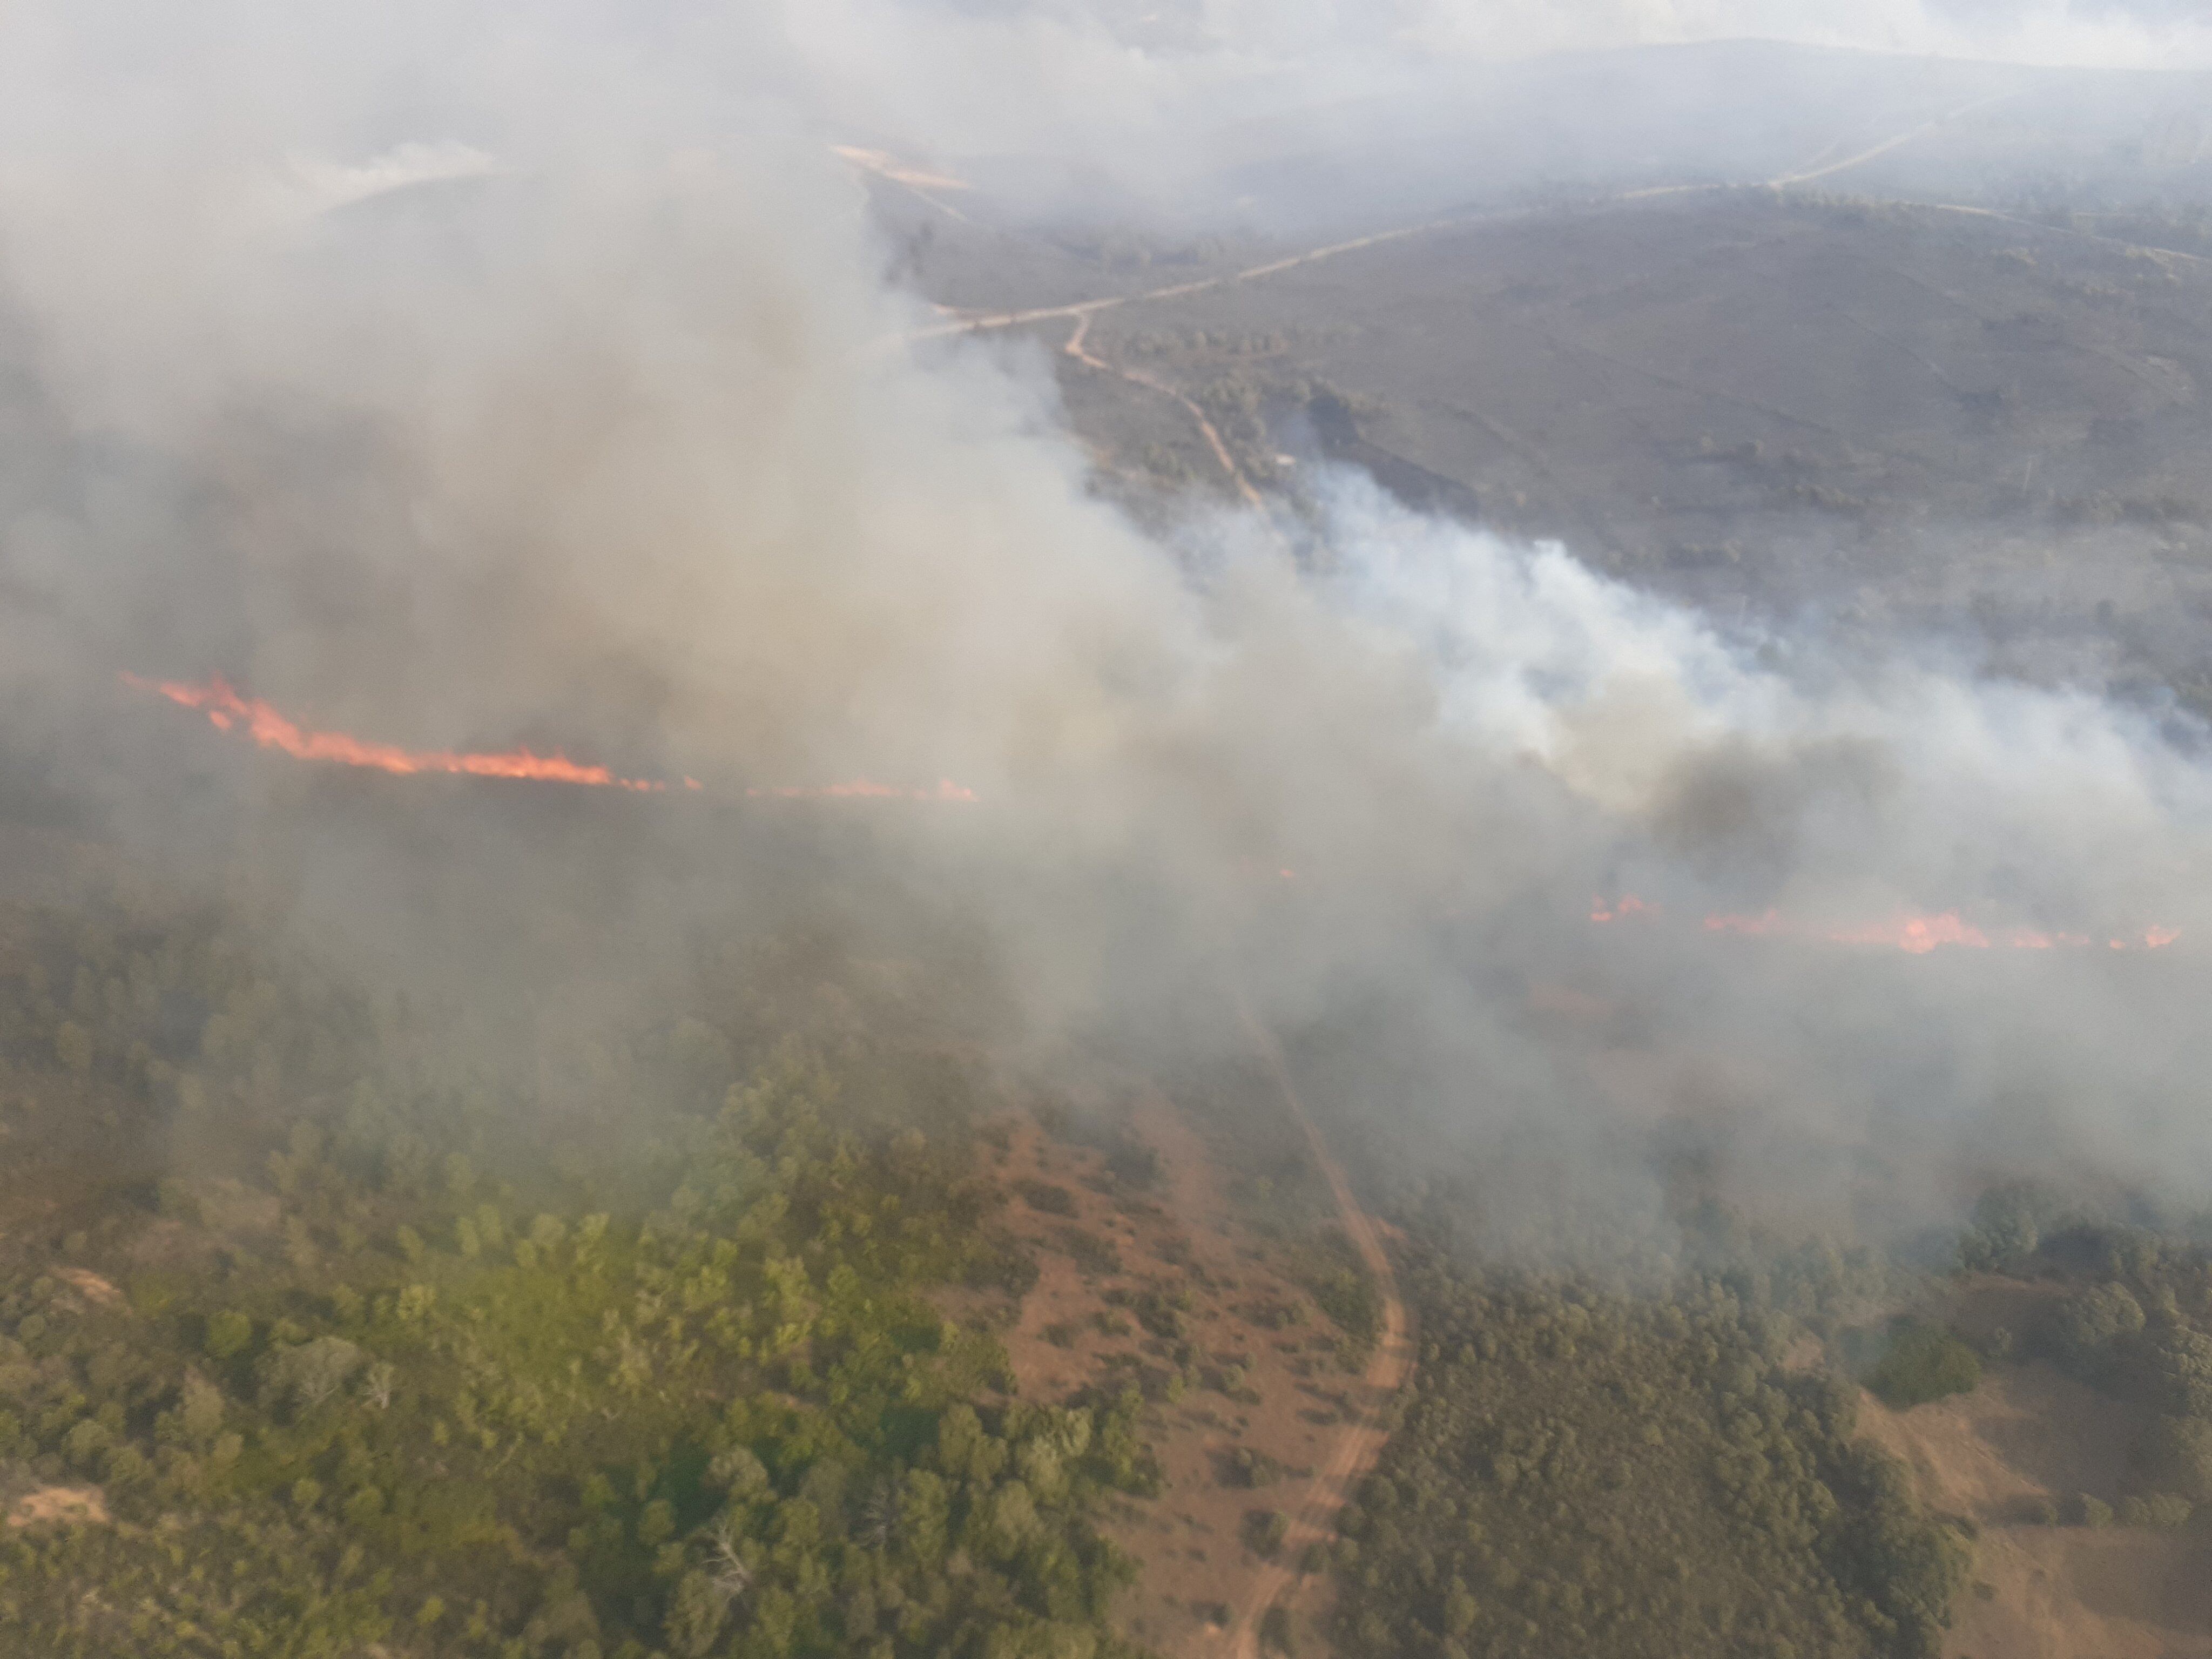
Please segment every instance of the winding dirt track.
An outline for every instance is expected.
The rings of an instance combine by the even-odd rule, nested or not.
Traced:
[[[1439,217],[1321,246],[1233,271],[1138,291],[1050,306],[1000,311],[947,311],[942,323],[889,337],[882,344],[913,344],[925,340],[998,330],[1059,319],[1073,319],[1079,325],[1067,350],[1081,360],[1182,398],[1170,387],[1102,362],[1079,349],[1090,319],[1101,313],[1233,287],[1361,250],[1443,231],[1540,216],[1551,209],[1513,208]],[[1784,191],[1841,174],[2022,94],[2016,90],[1982,97],[1923,121],[1839,159],[1830,161],[1835,144],[1789,172],[1764,179],[1668,184],[1625,191],[1582,204],[1592,207],[1680,195],[1721,194],[1744,190]],[[1899,197],[1899,204],[1993,218],[2132,248],[2140,246],[2088,233],[2018,219],[1994,210]],[[872,167],[869,169],[922,194],[902,170]],[[2145,246],[2141,251],[2203,264],[2206,256]],[[924,198],[964,222],[967,217],[933,197]]]
[[[1814,181],[1852,169],[1990,106],[2021,97],[2026,89],[2015,88],[1974,100],[1839,160],[1822,164],[1820,157],[1799,169],[1768,180],[1771,186],[1778,188]]]
[[[1165,396],[1180,404],[1192,417],[1221,467],[1249,506],[1264,510],[1265,504],[1258,491],[1233,459],[1219,433],[1201,407],[1174,386],[1138,370],[1119,367],[1089,352],[1085,344],[1092,313],[1085,311],[1078,316],[1074,329],[1062,349],[1066,356],[1092,370],[1114,375],[1145,389]]]
[[[1383,1297],[1383,1328],[1380,1340],[1358,1382],[1359,1414],[1311,1479],[1279,1557],[1264,1568],[1228,1626],[1228,1650],[1234,1659],[1261,1659],[1260,1626],[1267,1610],[1295,1591],[1299,1578],[1294,1563],[1308,1544],[1324,1541],[1333,1534],[1333,1517],[1375,1466],[1389,1437],[1383,1411],[1410,1378],[1414,1365],[1410,1321],[1379,1232],[1358,1202],[1322,1136],[1296,1092],[1279,1044],[1240,996],[1237,1004],[1240,1019],[1285,1103],[1307,1137],[1311,1154],[1330,1187],[1341,1224]]]
[[[994,312],[957,312],[944,322],[898,336],[905,343],[1061,319],[1077,319],[1081,325],[1072,344],[1079,347],[1089,319],[1100,313],[1233,287],[1364,249],[1443,231],[1540,216],[1546,210],[1521,208],[1439,217],[1320,246],[1237,270],[1139,291],[1051,306]],[[1846,158],[1761,181],[1765,187],[1775,190],[1847,171],[2014,94],[2009,93],[1976,100],[1888,137]],[[1746,187],[1742,184],[1691,183],[1648,187],[1617,193],[1611,201],[1627,202],[1673,194],[1725,191]],[[905,176],[895,170],[883,174],[902,183]]]

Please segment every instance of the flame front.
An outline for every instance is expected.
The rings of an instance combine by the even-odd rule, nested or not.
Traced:
[[[2014,927],[1994,938],[1953,911],[1932,915],[1905,915],[1890,922],[1827,932],[1823,937],[1834,943],[1892,946],[1912,954],[1923,954],[1944,945],[1980,950],[1996,948],[2041,951],[2064,948],[2087,948],[2094,943],[2087,934],[2070,932],[2048,933],[2025,927]],[[2106,940],[2109,951],[2160,951],[2179,939],[2179,929],[2152,925],[2135,937],[2113,937]]]
[[[1808,938],[1831,944],[1887,947],[1920,956],[1940,948],[2038,950],[2089,947],[2094,942],[2088,934],[2063,932],[2052,933],[2017,927],[1994,936],[1952,910],[1929,915],[1905,914],[1887,921],[1824,929],[1802,927],[1771,908],[1759,914],[1721,913],[1705,915],[1702,926],[1707,933],[1751,938]],[[2157,951],[2173,945],[2180,936],[2179,929],[2153,924],[2136,937],[2112,937],[2106,943],[2111,951]],[[1658,907],[1629,896],[1608,906],[1602,896],[1593,896],[1590,921],[1603,923],[1632,915],[1656,915]]]
[[[203,714],[221,731],[241,728],[259,745],[303,761],[331,763],[405,775],[437,773],[556,782],[643,793],[663,793],[671,787],[665,781],[621,777],[605,766],[580,764],[559,752],[543,757],[526,748],[498,752],[419,750],[301,726],[264,700],[244,696],[219,675],[203,684],[153,681],[126,672],[123,683]],[[973,804],[978,798],[974,791],[945,778],[933,787],[902,787],[861,780],[822,786],[754,787],[744,791],[749,798],[793,799],[905,799]],[[682,787],[694,793],[703,789],[698,780],[685,775]]]
[[[1601,895],[1593,895],[1589,920],[1596,923],[1607,923],[1638,916],[1656,916],[1660,909],[1656,904],[1649,903],[1634,894],[1626,894],[1608,907]]]
[[[390,744],[365,741],[343,733],[319,732],[301,727],[264,700],[243,696],[219,675],[202,685],[175,682],[152,682],[126,672],[124,682],[136,689],[155,692],[183,707],[204,712],[217,728],[227,732],[240,725],[260,747],[278,750],[299,760],[332,763],[404,775],[434,773],[543,781],[645,792],[664,792],[665,782],[618,777],[604,766],[578,764],[559,753],[542,757],[526,748],[500,752],[411,750]]]
[[[1826,936],[1835,943],[1889,945],[1912,954],[1923,954],[1946,945],[1973,949],[1990,949],[1990,940],[1980,929],[1963,921],[1956,912],[1946,912],[1931,916],[1905,915],[1890,922],[1867,925],[1832,932]]]

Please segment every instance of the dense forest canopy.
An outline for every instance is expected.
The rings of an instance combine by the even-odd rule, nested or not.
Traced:
[[[11,1228],[0,1316],[0,1474],[7,1492],[96,1490],[104,1524],[0,1532],[0,1626],[53,1654],[356,1654],[370,1640],[459,1655],[1105,1654],[1109,1597],[1127,1571],[1089,1522],[1102,1492],[1148,1480],[1134,1396],[1046,1402],[1009,1398],[1002,1352],[932,1306],[931,1287],[1021,1276],[988,1224],[1002,1196],[978,1171],[979,1074],[957,1054],[889,1051],[848,1006],[842,1022],[744,1055],[696,1016],[672,1017],[606,1060],[605,1106],[623,1133],[544,1152],[528,1097],[441,1067],[405,1009],[277,961],[210,915],[15,914],[0,987],[9,1145],[58,1160],[84,1139],[138,1151],[140,1178],[73,1201],[58,1235]]]
[[[999,1053],[957,935],[933,963],[803,926],[736,930],[704,946],[662,1006],[621,1005],[532,1056],[489,1034],[488,1009],[421,995],[301,940],[247,902],[131,877],[106,854],[70,902],[18,902],[0,919],[0,1629],[38,1652],[594,1659],[1136,1654],[1122,1614],[1136,1564],[1109,1535],[1130,1500],[1176,1502],[1152,1448],[1196,1390],[1229,1436],[1212,1465],[1243,1514],[1224,1571],[1288,1571],[1258,1631],[1273,1650],[1366,1655],[1932,1656],[1977,1569],[1976,1523],[1931,1508],[1857,1423],[1860,1384],[1901,1412],[1974,1391],[1986,1370],[2049,1364],[2141,1414],[2125,1464],[2094,1491],[2055,1492],[2033,1524],[2174,1529],[2212,1498],[2212,1254],[2197,1225],[2121,1197],[1993,1187],[1948,1256],[1792,1237],[1748,1222],[1692,1182],[1674,1194],[1672,1255],[1606,1273],[1512,1256],[1480,1227],[1479,1168],[1437,1158],[1410,1182],[1358,1164],[1394,1218],[1395,1291],[1351,1244],[1313,1149],[1262,1066],[1164,1051],[1158,1079],[1200,1130],[1235,1223],[1305,1301],[1235,1303],[1243,1345],[1287,1339],[1305,1376],[1353,1377],[1376,1355],[1389,1297],[1403,1294],[1415,1334],[1411,1382],[1382,1413],[1379,1457],[1309,1545],[1289,1494],[1313,1473],[1237,1440],[1227,1417],[1260,1406],[1243,1367],[1195,1340],[1188,1289],[1127,1260],[1064,1182],[1003,1174],[1011,1124],[1095,1162],[1097,1189],[1158,1209],[1180,1176],[1122,1118],[1068,1109],[1039,1055]],[[1116,1330],[1153,1355],[1088,1386],[1024,1389],[1002,1341],[1039,1277],[1011,1205],[1081,1273],[1096,1312],[1044,1327],[1048,1343]],[[1327,1076],[1314,1032],[1299,1069]]]
[[[1709,1282],[1662,1300],[1630,1299],[1568,1280],[1466,1272],[1431,1254],[1413,1278],[1425,1359],[1388,1455],[1344,1521],[1334,1559],[1347,1583],[1340,1621],[1347,1650],[1363,1656],[1934,1656],[1968,1555],[1962,1540],[1919,1511],[1888,1459],[1853,1438],[1855,1393],[1845,1382],[1785,1367],[1780,1339],[1790,1322]]]

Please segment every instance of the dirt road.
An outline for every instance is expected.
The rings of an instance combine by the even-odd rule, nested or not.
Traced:
[[[1369,248],[1448,230],[1541,216],[1553,208],[1510,208],[1438,217],[1316,246],[1236,270],[1134,292],[1049,306],[1001,311],[950,313],[942,323],[903,333],[881,343],[906,343],[1064,319],[1079,322],[1073,355],[1085,357],[1079,347],[1090,319],[1107,311],[1177,299],[1259,281],[1280,273]],[[1746,189],[1785,190],[1844,173],[2022,94],[2016,89],[1979,98],[1884,137],[1839,159],[1828,159],[1841,144],[1831,145],[1793,170],[1760,180],[1686,182],[1631,189],[1581,204],[1584,209],[1683,194],[1721,193]],[[875,152],[839,151],[850,161],[920,193],[915,179],[934,185],[966,185],[896,168]],[[1898,198],[1908,204],[2009,217],[1990,210]],[[964,219],[956,210],[931,196],[932,204]]]
[[[1232,272],[1141,291],[1053,306],[1004,312],[958,314],[955,319],[901,335],[899,341],[908,343],[961,334],[1006,328],[1058,319],[1083,319],[1120,307],[1183,297],[1257,280],[1286,270],[1350,252],[1446,228],[1511,216],[1502,213],[1425,222],[1320,246]]]
[[[1085,345],[1092,313],[1087,311],[1079,315],[1070,337],[1062,349],[1065,355],[1094,371],[1116,375],[1124,380],[1172,399],[1190,415],[1224,471],[1249,505],[1264,511],[1265,504],[1260,494],[1234,459],[1219,433],[1201,406],[1170,384],[1138,370],[1119,367],[1089,352]]]
[[[1987,108],[2022,96],[2024,89],[2012,89],[1978,99],[1878,142],[1842,159],[1823,164],[1823,158],[1816,158],[1798,170],[1780,175],[1768,181],[1771,187],[1778,188],[1815,181],[1855,168]]]
[[[1313,1477],[1291,1524],[1284,1547],[1249,1591],[1227,1629],[1227,1650],[1234,1659],[1261,1659],[1261,1623],[1270,1608],[1293,1597],[1299,1585],[1296,1560],[1310,1544],[1326,1541],[1334,1533],[1333,1519],[1379,1459],[1389,1437],[1384,1410],[1411,1377],[1413,1362],[1410,1322],[1377,1228],[1358,1203],[1342,1170],[1295,1091],[1280,1045],[1240,997],[1238,1015],[1287,1106],[1305,1133],[1313,1158],[1329,1185],[1341,1225],[1382,1292],[1384,1306],[1382,1334],[1358,1382],[1359,1413]]]

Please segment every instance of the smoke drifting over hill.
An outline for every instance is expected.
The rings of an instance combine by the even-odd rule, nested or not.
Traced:
[[[1344,477],[1312,523],[1208,513],[1161,544],[1091,495],[1038,362],[982,343],[887,347],[933,319],[878,278],[887,255],[821,129],[801,52],[781,38],[667,9],[623,25],[587,7],[520,29],[472,10],[161,13],[118,7],[19,9],[0,30],[8,447],[0,489],[12,791],[74,803],[149,847],[200,834],[219,855],[309,812],[281,758],[186,752],[115,678],[231,681],[314,725],[436,752],[553,748],[630,777],[697,776],[709,793],[858,776],[961,781],[975,811],[890,813],[823,832],[872,879],[972,925],[1021,1004],[1023,1041],[1109,1026],[1141,1042],[1206,988],[1240,982],[1285,1025],[1338,1032],[1379,1146],[1534,1134],[1630,1190],[1650,1127],[1678,1117],[1705,1127],[1747,1190],[1836,1195],[1874,1225],[1938,1211],[1954,1172],[2079,1156],[2190,1194],[2212,1170],[2199,1095],[2208,784],[2195,730],[2077,694],[1979,682],[1904,641],[1893,662],[1846,660],[1806,637],[1735,636],[1540,548],[1415,517]],[[526,822],[447,864],[447,837],[361,823],[296,868],[298,907],[318,927],[433,954],[513,929],[539,868],[623,896],[592,914],[613,957],[644,961],[714,880],[732,912],[775,877],[736,826],[666,798],[650,824],[551,850]],[[1907,952],[1819,938],[1951,911],[1978,930],[2179,940],[2164,951]],[[1705,929],[1703,918],[1776,911],[1815,937],[1750,939]],[[218,765],[248,809],[180,813]],[[1591,895],[1658,906],[1661,918],[1591,924]],[[526,878],[477,888],[469,872],[509,860]],[[648,900],[635,865],[688,873]]]
[[[2148,112],[2170,98],[2186,119],[2204,97],[2175,85],[2172,71],[2212,71],[2212,25],[2186,7],[2051,0],[1896,0],[1842,10],[1781,0],[1546,5],[1509,0],[1397,0],[1381,5],[1036,0],[983,6],[898,0],[839,0],[785,7],[783,19],[808,106],[849,132],[926,153],[961,158],[1036,214],[1315,220],[1426,190],[1434,207],[1542,188],[1765,179],[1785,172],[1840,134],[1936,121],[1984,100],[2052,94],[2009,138],[2022,149],[2055,141],[2075,167],[2094,170]],[[1945,180],[1952,190],[1985,186],[2011,167],[2002,149]]]

